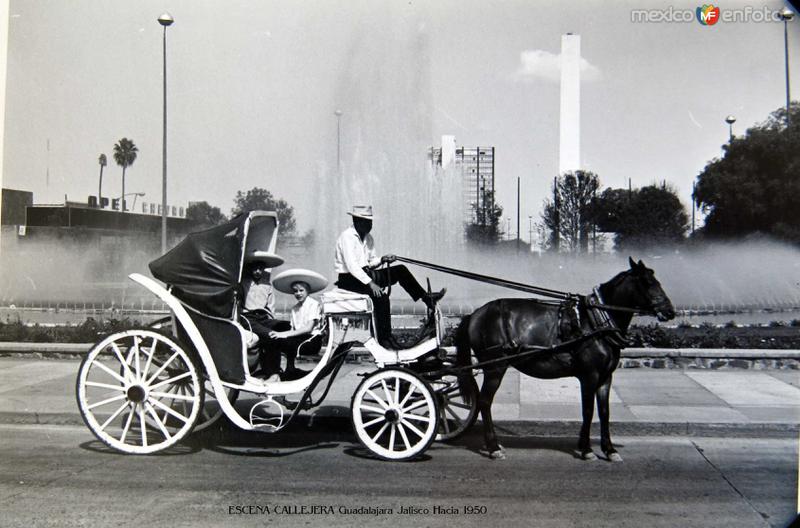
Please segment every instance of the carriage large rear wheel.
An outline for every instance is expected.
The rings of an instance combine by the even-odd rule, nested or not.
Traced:
[[[381,458],[392,460],[407,460],[423,454],[435,439],[438,419],[436,400],[429,384],[418,375],[408,370],[390,368],[378,371],[366,377],[356,390],[351,405],[353,426],[359,439],[365,447]]]
[[[477,419],[478,413],[478,386],[472,374],[461,374],[459,375],[446,375],[430,381],[437,401],[437,407],[439,415],[438,427],[436,441],[449,441],[460,437],[470,429]]]
[[[78,406],[85,423],[100,441],[116,450],[133,454],[146,454],[160,451],[175,444],[191,432],[203,406],[204,394],[201,376],[193,356],[181,347],[171,338],[149,329],[134,329],[110,335],[94,346],[84,359],[80,367],[76,387]]]

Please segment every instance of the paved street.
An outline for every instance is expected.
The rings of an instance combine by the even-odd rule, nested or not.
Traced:
[[[474,434],[457,445],[434,445],[423,460],[411,463],[392,463],[372,459],[354,443],[349,434],[290,433],[281,437],[253,433],[242,439],[206,445],[190,442],[160,456],[121,455],[109,451],[84,428],[65,426],[1,425],[0,430],[0,508],[3,526],[248,526],[491,526],[685,526],[754,527],[785,526],[793,516],[797,502],[797,441],[788,440],[652,437],[618,437],[625,462],[615,464],[600,460],[586,463],[572,454],[573,438],[526,438],[508,440],[509,460],[491,461],[476,451],[480,441]],[[417,509],[417,513],[401,514],[401,508]]]

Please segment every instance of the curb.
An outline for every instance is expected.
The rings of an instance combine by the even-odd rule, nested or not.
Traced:
[[[800,350],[785,349],[694,349],[680,348],[676,349],[658,348],[624,348],[621,354],[622,359],[702,358],[707,359],[776,360],[800,360]],[[0,342],[0,354],[16,354],[25,355],[32,354],[53,355],[62,354],[66,356],[75,355],[85,355],[95,343],[45,343],[23,342]],[[351,349],[358,355],[365,354],[367,349],[360,347]],[[451,354],[455,352],[455,346],[442,347]]]
[[[612,431],[615,436],[678,436],[756,438],[796,438],[800,431],[800,423],[732,423],[656,422],[622,422],[612,422]],[[571,437],[577,435],[581,426],[580,421],[541,421],[499,420],[494,423],[499,436],[526,437]],[[352,424],[349,416],[329,416],[301,415],[284,431],[276,435],[327,431],[331,433],[332,438],[352,435]],[[0,424],[11,425],[86,426],[79,413],[46,413],[0,412]],[[198,436],[219,436],[244,442],[251,441],[259,435],[272,434],[238,429],[221,419],[219,424],[206,432],[198,433]],[[469,434],[480,434],[482,427],[480,421],[474,425]],[[599,425],[594,422],[593,427],[599,431]]]

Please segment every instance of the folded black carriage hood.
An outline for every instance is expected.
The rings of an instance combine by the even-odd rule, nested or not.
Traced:
[[[184,240],[165,254],[149,264],[152,275],[157,279],[171,286],[173,295],[196,310],[208,315],[230,318],[233,313],[237,289],[239,284],[241,256],[243,246],[244,226],[248,218],[248,214],[242,214],[224,224],[202,231],[189,234]]]

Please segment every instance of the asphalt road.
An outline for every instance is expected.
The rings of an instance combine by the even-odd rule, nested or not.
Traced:
[[[507,438],[508,460],[493,462],[478,452],[479,436],[471,436],[458,445],[434,445],[422,460],[409,463],[393,463],[375,460],[358,447],[348,432],[333,434],[298,432],[270,436],[254,433],[209,443],[191,442],[162,455],[141,457],[114,453],[94,438],[86,427],[1,425],[0,434],[0,523],[4,527],[74,526],[318,526],[594,526],[707,526],[732,527],[785,526],[794,517],[797,504],[798,448],[797,440],[660,437],[617,437],[624,463],[582,462],[571,452],[575,438]]]

